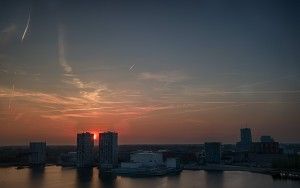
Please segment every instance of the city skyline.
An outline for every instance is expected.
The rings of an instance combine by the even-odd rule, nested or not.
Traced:
[[[73,1],[5,1],[0,1],[0,145],[24,145],[30,141],[43,140],[52,145],[76,144],[75,135],[80,132],[89,132],[98,136],[99,132],[113,131],[119,134],[119,144],[181,144],[212,142],[234,143],[239,140],[239,128],[244,127],[251,128],[253,142],[264,135],[270,135],[279,143],[300,143],[300,54],[299,1],[238,1],[213,3],[209,1],[187,2],[177,0],[169,1],[119,1],[111,2],[94,0],[89,2]]]
[[[104,141],[106,146],[109,145],[108,149],[111,153],[111,148],[109,147],[115,146],[113,147],[120,145],[148,145],[146,144],[153,145],[178,145],[185,145],[185,144],[189,145],[189,144],[193,145],[197,144],[214,143],[227,144],[236,145],[238,152],[240,149],[240,144],[246,142],[247,144],[246,150],[249,150],[252,143],[259,142],[278,142],[270,135],[265,134],[252,136],[251,133],[253,130],[250,128],[245,128],[241,127],[239,131],[240,133],[241,134],[237,135],[237,139],[232,142],[226,142],[222,143],[219,138],[213,138],[209,140],[205,140],[204,142],[194,143],[152,143],[124,144],[119,144],[118,142],[119,138],[118,137],[119,133],[118,132],[110,131],[111,130],[100,132],[92,132],[86,131],[78,132],[74,135],[75,142],[69,145],[78,145],[79,141],[78,142],[79,137],[84,136],[89,136],[88,140],[92,142],[93,144],[98,142],[100,146],[102,143]],[[19,144],[19,146],[24,146],[29,143],[29,144],[34,143],[46,143],[45,139],[41,138],[42,139],[37,139],[27,140],[26,143]],[[57,145],[66,145],[64,144],[49,144],[54,146]],[[298,144],[296,143],[284,143],[284,142],[281,144]],[[247,129],[247,133],[245,133],[244,129]],[[76,140],[76,136],[77,134],[77,138]]]

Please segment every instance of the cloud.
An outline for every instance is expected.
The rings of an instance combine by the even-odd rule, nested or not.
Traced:
[[[55,94],[48,94],[46,93],[29,91],[25,90],[15,89],[13,95],[13,97],[17,99],[18,98],[22,99],[23,101],[27,101],[36,103],[45,104],[59,104],[63,105],[72,104],[76,102],[80,102],[80,99],[78,98],[71,98],[59,96]],[[10,98],[12,92],[10,88],[8,88],[0,87],[0,97],[3,98]]]
[[[108,90],[106,86],[98,84],[94,82],[85,82],[80,79],[73,71],[73,69],[66,59],[65,41],[64,38],[65,34],[65,30],[63,25],[60,25],[58,29],[58,57],[59,63],[63,69],[64,71],[64,75],[63,73],[64,78],[62,81],[67,84],[71,85],[78,89],[79,89],[79,93],[81,96],[83,98],[93,102],[97,102],[100,98],[100,92]]]
[[[142,80],[150,80],[154,81],[161,82],[171,83],[178,82],[188,79],[188,76],[186,75],[181,72],[177,71],[166,71],[164,72],[153,73],[149,72],[144,72],[139,74],[138,78]]]
[[[6,27],[0,32],[4,33],[8,34],[6,33],[12,33],[16,31],[16,25],[14,24],[12,24]]]
[[[16,31],[17,28],[15,24],[11,24],[9,25],[3,29],[1,30],[0,35],[0,46],[5,46],[11,39],[14,35],[15,35]]]
[[[76,122],[78,118],[85,121],[99,120],[99,119],[111,121],[122,121],[132,119],[136,119],[137,117],[146,116],[150,113],[156,111],[165,110],[173,108],[173,105],[160,103],[150,103],[148,104],[144,102],[134,101],[128,101],[127,96],[120,98],[125,91],[121,92],[120,96],[115,94],[111,101],[109,96],[105,95],[101,96],[97,95],[102,91],[97,91],[82,93],[77,97],[60,95],[52,93],[46,93],[21,89],[16,89],[14,92],[15,109],[23,113],[23,109],[27,109],[29,113],[33,113],[37,116],[55,121],[59,121],[64,120]],[[4,104],[3,102],[8,100],[11,95],[11,88],[0,87],[0,104]],[[18,119],[24,116],[20,115],[16,115],[13,119]],[[0,112],[4,110],[3,108]]]
[[[275,77],[277,78],[266,80],[262,80],[250,83],[240,85],[239,88],[244,89],[250,89],[254,88],[258,86],[264,86],[268,84],[274,83],[278,83],[279,81],[293,79],[297,80],[299,76],[295,75],[284,75],[286,76]]]
[[[63,68],[66,74],[69,76],[73,77],[74,75],[72,74],[73,70],[72,72],[72,67],[70,66],[66,60],[65,56],[65,52],[64,37],[64,31],[63,26],[59,26],[58,31],[59,32],[58,35],[58,53],[59,63]]]
[[[95,101],[96,102],[100,100],[100,94],[99,94],[101,91],[101,89],[96,89],[96,90],[88,92],[86,91],[81,91],[80,93],[82,97],[91,101]]]

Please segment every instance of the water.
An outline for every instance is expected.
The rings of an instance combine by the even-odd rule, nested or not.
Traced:
[[[76,169],[56,167],[57,166],[50,166],[42,170],[23,169],[17,170],[14,168],[0,168],[0,188],[38,188],[42,187],[49,188],[277,188],[281,187],[288,188],[300,188],[300,182],[289,180],[274,180],[271,176],[267,175],[247,172],[230,171],[224,172],[186,171],[184,171],[179,175],[175,176],[148,178],[136,178],[118,177],[108,180],[106,177],[104,183],[101,177],[101,173],[99,179],[99,173],[97,168],[85,171],[77,171]]]

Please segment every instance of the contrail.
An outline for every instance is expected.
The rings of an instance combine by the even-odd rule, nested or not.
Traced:
[[[129,71],[133,70],[133,69],[135,66],[135,64],[133,64],[129,69]]]
[[[29,27],[31,16],[31,12],[29,9],[29,16],[28,17],[26,26],[21,39],[21,41],[22,43],[27,33]]]

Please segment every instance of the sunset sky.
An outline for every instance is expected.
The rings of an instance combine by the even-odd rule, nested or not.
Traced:
[[[0,0],[0,145],[23,145],[32,140],[45,140],[49,144],[75,144],[77,132],[88,131],[95,133],[111,130],[119,132],[119,144],[165,143],[202,143],[206,141],[220,141],[226,143],[235,143],[239,138],[239,129],[246,126],[251,128],[255,141],[262,135],[271,135],[279,142],[300,142],[300,1],[286,0],[234,0],[225,1],[147,0],[93,0],[87,1],[65,0]]]

